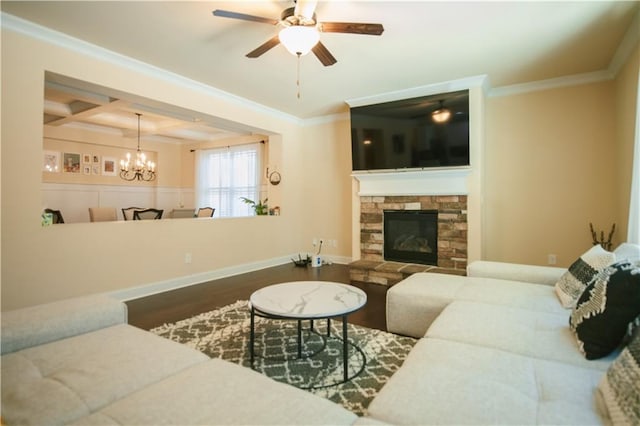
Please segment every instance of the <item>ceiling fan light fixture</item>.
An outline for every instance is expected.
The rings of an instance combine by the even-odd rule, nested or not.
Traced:
[[[432,112],[432,118],[434,122],[439,123],[443,123],[447,121],[451,118],[451,111],[447,108],[444,107],[443,102],[444,101],[440,100],[440,104],[438,108]]]
[[[311,50],[320,40],[320,35],[316,26],[310,26],[294,25],[283,28],[280,32],[279,37],[280,42],[292,55],[307,55]]]
[[[304,20],[309,21],[315,21],[315,11],[317,4],[317,0],[296,0],[295,4],[294,15]]]

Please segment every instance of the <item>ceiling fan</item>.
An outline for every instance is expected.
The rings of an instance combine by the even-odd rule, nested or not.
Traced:
[[[338,62],[320,40],[320,32],[344,33],[370,35],[381,35],[384,30],[382,24],[368,23],[334,22],[317,22],[315,11],[317,0],[295,0],[295,7],[286,8],[281,14],[280,20],[256,16],[218,9],[213,11],[214,16],[236,19],[273,25],[279,25],[283,27],[279,33],[246,55],[250,58],[257,58],[271,49],[281,43],[293,54],[299,56],[304,55],[312,51],[324,66],[329,66]]]

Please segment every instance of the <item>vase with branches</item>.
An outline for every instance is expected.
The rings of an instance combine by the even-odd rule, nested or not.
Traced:
[[[605,240],[604,235],[604,231],[600,231],[600,236],[599,240],[597,234],[594,229],[593,225],[591,222],[589,224],[594,246],[595,245],[600,245],[606,250],[610,251],[612,246],[612,237],[615,231],[616,226],[614,222],[613,224],[607,240]]]

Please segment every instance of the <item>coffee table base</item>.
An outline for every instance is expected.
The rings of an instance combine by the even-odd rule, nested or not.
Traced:
[[[255,318],[256,316],[268,319],[283,320],[293,320],[298,321],[297,328],[297,359],[311,358],[326,349],[327,340],[332,338],[342,341],[343,363],[343,380],[329,384],[317,386],[299,387],[302,389],[315,389],[336,386],[347,382],[353,379],[362,373],[366,365],[366,356],[361,348],[348,340],[347,314],[336,317],[320,318],[327,320],[327,331],[326,336],[321,334],[314,329],[314,319],[308,319],[310,322],[309,332],[320,336],[323,341],[322,347],[308,355],[303,356],[302,349],[303,344],[302,333],[303,329],[302,324],[303,319],[292,318],[273,315],[262,312],[251,305],[250,326],[250,348],[249,346],[251,368],[254,369],[255,355]],[[351,346],[362,356],[362,364],[359,370],[353,374],[349,376],[349,346]],[[342,338],[335,336],[331,336],[331,320],[337,318],[342,318]],[[281,361],[287,362],[292,361],[285,358]]]

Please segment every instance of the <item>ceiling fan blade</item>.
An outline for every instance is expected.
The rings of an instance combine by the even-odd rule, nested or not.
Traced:
[[[337,61],[333,55],[329,51],[322,43],[323,42],[318,42],[312,49],[312,51],[324,66],[330,66],[336,63]]]
[[[221,17],[243,20],[274,25],[278,24],[279,21],[271,18],[267,18],[251,15],[235,12],[217,9],[212,12],[214,16]]]
[[[295,16],[301,16],[308,20],[312,20],[313,19],[317,3],[317,0],[296,0],[296,3],[294,13]]]
[[[347,33],[369,35],[381,35],[384,30],[382,24],[366,23],[331,22],[321,22],[319,25],[319,30],[324,32]]]
[[[261,45],[257,48],[247,54],[246,57],[252,58],[256,58],[267,52],[269,50],[276,46],[280,43],[279,37],[280,36],[276,35]]]

